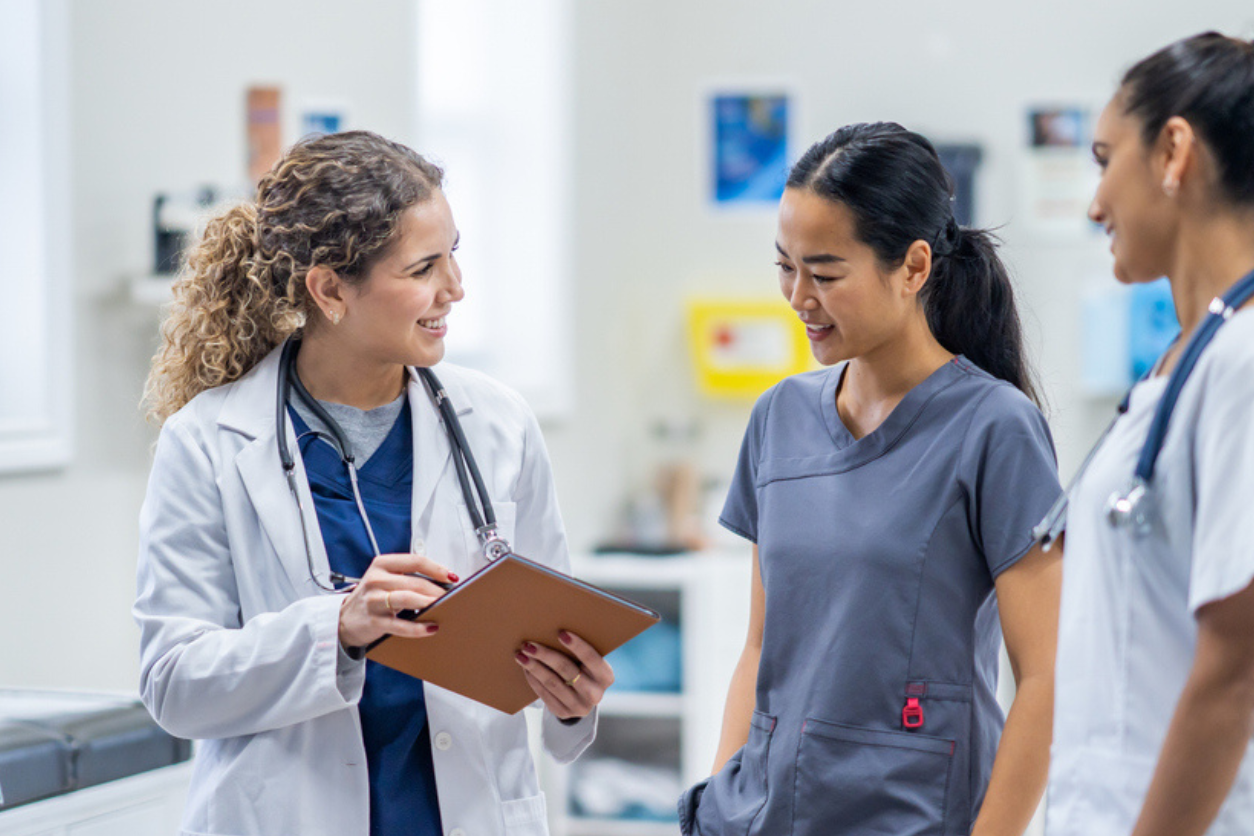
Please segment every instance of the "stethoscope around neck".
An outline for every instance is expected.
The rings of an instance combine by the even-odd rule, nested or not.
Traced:
[[[351,442],[338,423],[308,391],[301,381],[295,367],[300,340],[294,336],[284,343],[279,362],[276,399],[276,440],[280,460],[289,489],[297,505],[310,578],[320,589],[336,592],[360,580],[332,571],[329,575],[330,585],[322,582],[315,571],[305,511],[297,485],[296,462],[287,442],[287,409],[292,391],[330,432],[311,429],[311,433],[325,441],[337,450],[347,470],[355,504],[376,558],[381,553],[359,489],[357,468]],[[448,437],[460,488],[483,555],[490,562],[511,553],[511,546],[498,530],[494,510],[485,485],[448,394],[434,373],[429,368],[419,367],[415,370],[436,407]]]
[[[1223,324],[1254,295],[1254,271],[1250,271],[1221,296],[1213,299],[1206,315],[1189,340],[1169,378],[1163,395],[1157,406],[1131,479],[1125,488],[1112,494],[1107,503],[1105,513],[1108,523],[1115,528],[1126,528],[1142,536],[1150,531],[1155,512],[1153,481],[1157,459],[1164,445],[1170,420],[1182,390],[1203,352]],[[1128,410],[1132,392],[1131,388],[1120,403],[1116,415],[1086,457],[1066,490],[1033,532],[1034,539],[1047,551],[1065,530],[1069,497],[1118,421]]]

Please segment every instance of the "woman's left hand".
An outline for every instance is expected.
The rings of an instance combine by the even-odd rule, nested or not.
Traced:
[[[601,700],[605,691],[614,681],[613,670],[606,660],[590,645],[580,637],[563,630],[559,635],[564,651],[525,641],[515,659],[522,668],[528,683],[547,708],[560,719],[575,719],[585,717]]]

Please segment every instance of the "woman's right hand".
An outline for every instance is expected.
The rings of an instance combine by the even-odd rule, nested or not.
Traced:
[[[345,648],[363,647],[388,634],[410,638],[420,638],[432,635],[437,631],[439,625],[410,621],[394,617],[402,610],[421,610],[443,595],[445,590],[426,578],[455,584],[459,579],[455,574],[424,556],[406,553],[396,553],[376,556],[360,581],[347,595],[341,605],[339,620],[339,640]]]

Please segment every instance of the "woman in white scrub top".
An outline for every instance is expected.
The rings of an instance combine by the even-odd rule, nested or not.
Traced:
[[[1115,278],[1129,285],[1168,276],[1182,333],[1148,378],[1133,388],[1126,413],[1118,419],[1071,495],[1067,524],[1052,759],[1046,830],[1049,836],[1193,836],[1248,836],[1254,832],[1254,586],[1254,305],[1245,304],[1221,326],[1181,390],[1151,482],[1153,510],[1148,531],[1111,526],[1106,503],[1128,486],[1170,373],[1212,302],[1254,269],[1254,45],[1209,32],[1173,44],[1133,66],[1096,124],[1093,151],[1103,175],[1089,214],[1111,234]]]

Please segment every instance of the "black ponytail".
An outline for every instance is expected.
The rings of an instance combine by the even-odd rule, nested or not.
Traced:
[[[880,261],[891,268],[900,265],[913,242],[924,240],[933,247],[933,272],[920,295],[929,327],[944,349],[963,356],[993,376],[1008,381],[1035,402],[1040,403],[1023,347],[1022,331],[1009,275],[996,250],[996,239],[985,230],[959,228],[952,216],[952,183],[929,140],[892,122],[848,125],[812,146],[792,169],[787,184],[791,188],[805,188],[848,207],[855,217],[855,235],[873,249]]]
[[[1024,357],[1022,331],[1009,275],[996,251],[997,241],[988,231],[968,228],[958,230],[952,250],[934,255],[932,274],[921,294],[929,327],[946,350],[963,355],[980,368],[1014,385],[1039,404],[1039,399]]]

